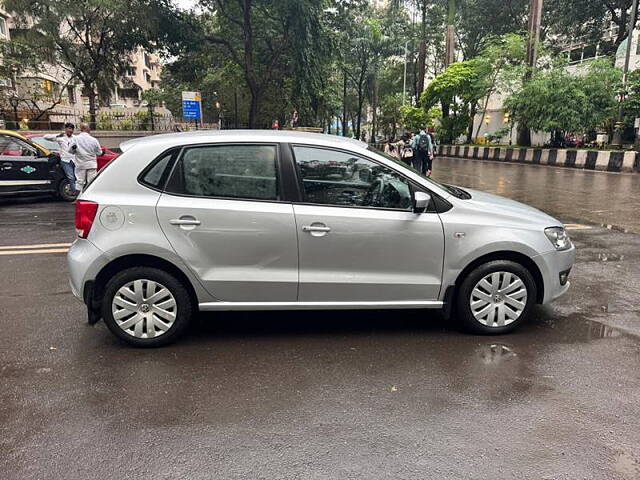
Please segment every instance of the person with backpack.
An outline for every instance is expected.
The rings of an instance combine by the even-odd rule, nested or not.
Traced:
[[[414,138],[411,145],[414,152],[414,158],[416,162],[416,168],[424,175],[429,176],[431,175],[431,171],[433,155],[433,145],[431,140],[431,136],[427,133],[426,128],[423,127],[418,134]]]

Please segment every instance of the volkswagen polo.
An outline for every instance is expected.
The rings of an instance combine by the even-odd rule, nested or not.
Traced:
[[[103,169],[76,202],[76,226],[78,237],[67,254],[73,293],[86,304],[90,324],[102,319],[114,335],[135,346],[159,346],[175,340],[184,332],[196,311],[318,309],[444,309],[449,317],[453,313],[469,331],[482,334],[505,334],[526,320],[534,304],[550,302],[566,292],[576,251],[561,222],[536,209],[517,202],[478,191],[438,183],[361,142],[323,134],[253,131],[206,131],[153,136],[122,143],[123,154]]]

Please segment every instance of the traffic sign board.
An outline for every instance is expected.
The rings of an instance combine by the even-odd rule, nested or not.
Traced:
[[[201,97],[200,92],[182,92],[182,98],[183,116],[185,119],[202,120]]]

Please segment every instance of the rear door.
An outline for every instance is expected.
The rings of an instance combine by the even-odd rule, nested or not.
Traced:
[[[19,138],[5,134],[0,134],[0,194],[28,192],[47,191],[52,189],[51,168],[47,157],[42,156],[38,149]]]
[[[284,201],[281,182],[278,144],[215,144],[189,147],[183,149],[157,206],[157,215],[162,228],[172,246],[199,279],[212,296],[222,301],[239,302],[289,302],[297,300],[298,274],[297,238],[292,203]]]

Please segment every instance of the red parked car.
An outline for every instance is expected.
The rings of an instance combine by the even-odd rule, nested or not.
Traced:
[[[55,152],[59,151],[59,145],[55,142],[50,141],[46,140],[42,134],[34,133],[25,133],[24,136],[28,138],[35,143],[45,148],[50,151]],[[105,165],[112,160],[118,156],[118,154],[103,146],[101,146],[103,153],[97,157],[97,170],[99,170]]]

